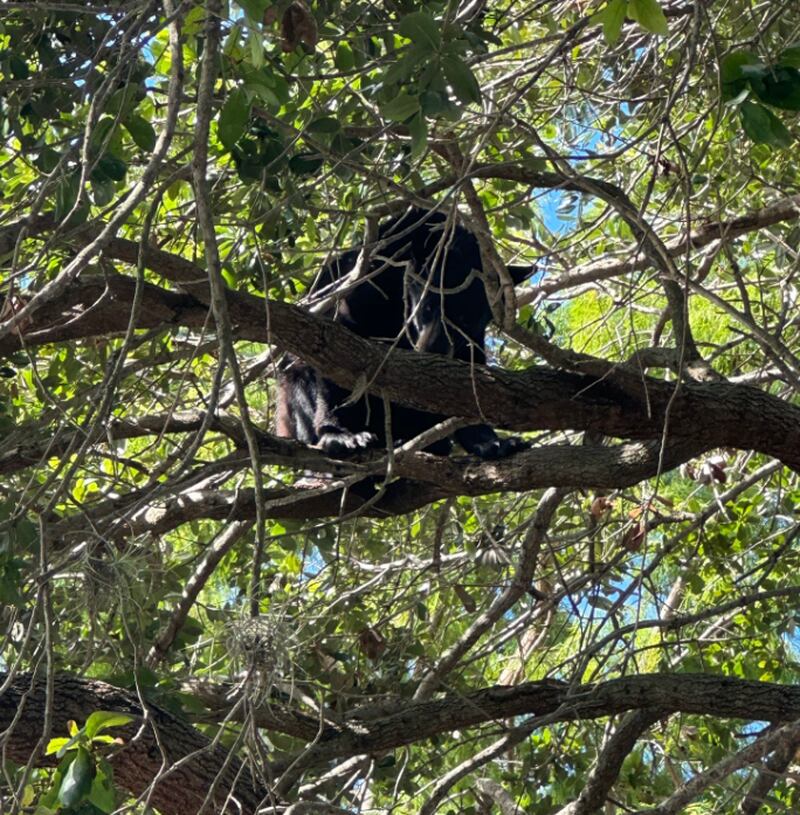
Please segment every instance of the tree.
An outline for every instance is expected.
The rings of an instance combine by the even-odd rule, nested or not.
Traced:
[[[1,266],[0,527],[2,812],[141,812],[400,813],[787,812],[798,808],[793,760],[800,741],[796,616],[800,487],[800,354],[797,145],[800,75],[796,3],[627,0],[520,2],[207,1],[6,3],[0,19],[0,262]],[[322,263],[343,248],[367,246],[378,222],[411,204],[438,208],[478,235],[488,292],[505,285],[505,263],[536,263],[537,273],[497,308],[489,368],[398,349],[359,337],[316,312],[307,294]],[[275,374],[288,351],[343,386],[454,417],[435,433],[477,420],[527,435],[531,448],[499,462],[423,453],[424,441],[339,461],[272,433]]]

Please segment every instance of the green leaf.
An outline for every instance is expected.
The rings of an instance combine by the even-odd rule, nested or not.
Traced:
[[[237,276],[234,271],[227,267],[223,266],[221,270],[221,274],[225,282],[229,288],[236,288],[239,281]]]
[[[106,149],[113,141],[116,141],[114,131],[116,126],[116,122],[114,118],[109,116],[104,116],[98,122],[91,134],[90,139],[90,145],[94,151],[98,152],[102,149]]]
[[[121,726],[129,723],[134,720],[130,715],[107,711],[95,711],[87,718],[84,728],[87,738],[91,740],[97,734],[108,728]]]
[[[411,146],[412,144],[411,154],[412,158],[419,158],[424,152],[427,146],[427,125],[424,117],[421,113],[416,115],[409,121],[408,125],[411,136]]]
[[[114,737],[106,734],[101,734],[94,737],[93,742],[95,744],[113,744],[118,740]]]
[[[142,85],[137,82],[130,82],[113,93],[105,107],[105,112],[112,115],[121,114],[125,115],[132,111],[146,95],[146,93]]]
[[[342,42],[337,45],[334,59],[334,63],[337,69],[344,72],[352,70],[355,66],[355,58],[352,50],[349,44],[345,42]]]
[[[67,215],[75,204],[77,200],[79,192],[79,184],[80,178],[79,174],[72,172],[67,175],[60,180],[56,188],[55,203],[55,217],[58,221]]]
[[[280,564],[281,573],[296,575],[300,574],[302,570],[302,561],[298,555],[293,552],[289,552],[283,559]]]
[[[745,79],[744,70],[746,66],[757,66],[761,64],[756,54],[747,50],[740,50],[728,54],[720,61],[720,78],[722,85],[722,97],[725,102],[736,97],[747,87]]]
[[[278,109],[288,101],[289,95],[287,82],[279,75],[274,73],[267,67],[257,70],[244,71],[244,85],[248,92],[261,101]]]
[[[777,62],[778,66],[791,67],[800,69],[800,44],[795,43],[789,46],[782,51],[779,55]]]
[[[761,80],[770,74],[770,69],[766,66],[760,63],[754,64],[743,64],[740,69],[741,76],[745,79],[752,81],[755,80]]]
[[[263,166],[257,154],[245,153],[240,150],[241,142],[234,149],[232,153],[239,177],[245,183],[251,183],[260,179]],[[225,275],[223,269],[223,276]]]
[[[740,107],[740,112],[743,128],[748,136],[755,142],[783,148],[790,146],[792,142],[792,137],[785,125],[772,113],[762,105],[746,100]]]
[[[331,152],[337,154],[335,155],[344,156],[350,154],[357,145],[357,142],[352,139],[346,137],[343,133],[340,132],[335,134],[331,140],[330,145]]]
[[[55,812],[59,809],[58,800],[58,795],[65,773],[72,758],[71,755],[68,761],[62,761],[56,769],[51,780],[51,787],[43,793],[39,799],[35,815],[40,815],[40,810],[43,815],[50,812]]]
[[[418,75],[420,63],[429,61],[430,49],[415,45],[411,45],[401,58],[389,66],[383,77],[383,82],[385,86],[405,83],[411,80],[414,76]]]
[[[60,742],[57,748],[56,754],[58,758],[62,758],[70,751],[76,749],[84,735],[83,728],[78,729],[76,723],[71,721],[69,730],[71,736],[67,739],[51,740],[50,745],[55,741]]]
[[[97,160],[96,169],[100,177],[104,177],[116,181],[124,181],[127,170],[127,165],[123,160],[111,153],[106,153]]]
[[[441,35],[438,24],[430,14],[421,11],[408,14],[401,19],[399,26],[399,33],[413,42],[426,48],[437,50],[441,43]]]
[[[384,118],[395,121],[404,121],[416,113],[419,109],[419,98],[401,90],[396,97],[381,106],[381,112]]]
[[[604,38],[609,45],[613,45],[619,40],[626,15],[626,11],[628,3],[627,0],[610,0],[605,8],[598,13],[594,15],[594,22],[598,24],[602,24]]]
[[[220,111],[218,125],[218,136],[223,145],[229,150],[233,148],[238,140],[243,136],[248,125],[250,113],[250,106],[243,90],[237,88],[233,90]]]
[[[267,73],[262,70],[243,70],[243,83],[248,92],[261,101],[277,102],[273,89],[274,84],[271,77]]]
[[[452,87],[456,96],[462,103],[467,104],[472,102],[480,104],[481,98],[480,86],[470,68],[457,56],[450,54],[442,58],[442,66],[446,79]]]
[[[65,807],[73,807],[80,803],[89,793],[95,774],[95,766],[91,755],[85,747],[79,746],[76,754],[65,773],[58,792],[58,801]]]
[[[254,21],[258,22],[262,22],[264,12],[269,6],[273,4],[273,0],[236,0],[236,4],[245,12],[248,17]]]
[[[198,639],[205,632],[205,628],[201,622],[191,617],[188,617],[178,633],[175,642],[176,649],[184,648]],[[238,284],[240,280],[235,280],[234,283]]]
[[[667,20],[657,0],[630,0],[628,4],[627,14],[632,19],[639,23],[642,28],[655,34],[663,36],[667,36],[669,32]]]
[[[772,71],[766,71],[764,75],[750,80],[753,90],[761,101],[784,110],[800,111],[800,71],[794,68],[778,68]]]
[[[30,73],[26,61],[14,53],[8,55],[10,73],[14,79],[20,80],[24,80],[28,78]]]
[[[156,133],[151,123],[139,115],[130,115],[122,124],[131,136],[135,144],[142,150],[149,153],[154,149],[156,142]]]
[[[101,178],[99,174],[95,177],[91,177],[92,198],[95,205],[99,207],[104,207],[111,203],[114,198],[116,191],[115,182],[109,178]]]
[[[50,173],[57,166],[60,159],[60,154],[50,147],[45,145],[41,149],[38,156],[34,161],[34,165],[40,170],[45,173]]]
[[[422,112],[427,116],[435,117],[446,108],[448,103],[446,98],[440,93],[436,91],[427,90],[422,93],[420,97],[420,104]]]
[[[22,568],[27,565],[23,560],[4,554],[0,556],[0,603],[20,608],[24,607],[24,599],[19,590],[24,581],[22,577]],[[0,427],[7,428],[6,432],[10,432],[14,425],[13,421],[7,417],[0,415]]]
[[[315,119],[307,125],[306,130],[311,133],[328,134],[333,134],[341,131],[341,125],[338,119],[328,116],[324,116]]]
[[[105,759],[100,759],[96,775],[93,781],[88,797],[89,802],[102,812],[107,813],[113,812],[116,808],[116,800],[115,789],[113,783],[113,775],[112,768]]]
[[[185,15],[182,22],[182,34],[187,37],[192,36],[196,36],[202,29],[204,25],[206,15],[204,6],[201,3],[191,8]]]
[[[58,753],[63,748],[71,741],[71,739],[64,737],[50,739],[45,750],[45,755],[50,755]]]
[[[280,104],[284,105],[288,103],[290,98],[290,93],[288,81],[285,77],[278,73],[271,73],[270,77],[274,83],[273,91]],[[263,72],[267,73],[266,67]]]
[[[322,166],[324,162],[321,156],[317,153],[300,153],[291,157],[288,163],[290,171],[299,175],[303,175],[316,173]]]

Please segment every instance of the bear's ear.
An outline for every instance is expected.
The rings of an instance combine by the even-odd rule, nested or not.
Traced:
[[[509,264],[507,269],[514,283],[518,285],[526,280],[536,272],[536,265],[534,264],[522,266]]]

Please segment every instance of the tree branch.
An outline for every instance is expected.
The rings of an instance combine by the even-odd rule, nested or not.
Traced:
[[[148,703],[146,713],[135,695],[100,681],[60,675],[55,679],[52,709],[52,736],[68,735],[68,721],[84,722],[93,711],[102,710],[126,713],[134,717],[134,723],[114,731],[124,736],[125,744],[110,756],[116,784],[136,797],[153,787],[148,801],[166,815],[196,815],[208,795],[210,781],[217,779],[211,803],[211,811],[255,813],[263,794],[251,786],[249,773],[242,773],[240,761],[171,713]],[[27,762],[35,748],[42,730],[45,706],[45,683],[19,674],[0,698],[0,726],[5,755],[19,763]],[[38,755],[33,758],[40,765],[51,764],[52,758]],[[0,675],[0,684],[6,680],[7,673]],[[227,808],[224,804],[230,795],[231,799]]]
[[[738,770],[758,760],[763,756],[774,750],[788,741],[797,742],[800,738],[800,722],[794,721],[758,738],[752,743],[722,760],[712,767],[697,774],[681,786],[670,796],[658,806],[640,813],[640,815],[676,815],[685,810],[686,806],[709,787],[720,782]]]
[[[362,721],[357,714],[339,724],[325,724],[316,743],[302,752],[302,763],[306,769],[337,758],[389,750],[445,733],[524,715],[546,716],[549,723],[601,718],[634,710],[660,716],[678,712],[755,721],[785,722],[800,718],[800,687],[697,674],[649,674],[576,687],[566,682],[547,680],[510,687],[497,686],[422,702],[401,701],[394,713]],[[125,746],[112,757],[117,783],[137,796],[157,779],[150,802],[170,815],[194,815],[208,790],[208,779],[220,775],[215,793],[219,804],[232,792],[246,812],[253,812],[260,794],[249,785],[237,761],[177,717],[148,704],[148,720],[135,738],[136,726],[128,726]],[[43,683],[21,675],[12,680],[7,691],[0,699],[0,720],[8,755],[16,761],[27,761],[41,731],[45,700]],[[68,720],[84,721],[94,709],[127,712],[141,719],[144,712],[135,696],[102,682],[61,675],[56,678],[53,703],[55,732],[66,732]],[[786,734],[779,730],[736,755],[739,767],[775,748]],[[162,757],[152,730],[157,729],[170,766],[180,761],[178,768],[162,773]],[[275,762],[276,773],[294,762],[289,755]],[[35,756],[37,763],[45,763],[45,756]]]
[[[576,800],[560,810],[555,815],[591,815],[602,808],[609,792],[616,781],[625,759],[630,753],[643,733],[662,716],[658,711],[640,710],[628,714],[618,728],[603,745],[594,766],[588,775],[583,789]]]
[[[399,704],[397,712],[367,721],[347,720],[339,731],[326,728],[316,744],[302,752],[303,767],[310,767],[340,757],[391,749],[432,737],[440,733],[524,715],[547,716],[548,723],[593,719],[638,710],[664,716],[678,712],[719,717],[782,722],[800,717],[800,687],[696,674],[647,674],[580,686],[554,680],[526,683],[511,687],[497,686],[466,694],[454,694],[437,700]],[[294,761],[291,757],[276,763],[275,774]]]
[[[739,807],[737,815],[756,815],[766,801],[767,794],[781,778],[795,757],[796,752],[800,745],[800,739],[796,738],[792,739],[788,736],[778,745],[765,763]]]
[[[672,433],[667,443],[694,446],[697,451],[723,446],[754,450],[773,456],[800,472],[800,408],[753,387],[720,382],[674,384],[607,365],[605,378],[533,367],[521,372],[475,366],[438,355],[399,350],[357,336],[342,325],[311,314],[299,307],[268,300],[269,331],[264,323],[265,301],[255,296],[228,291],[229,310],[239,338],[272,343],[306,360],[343,387],[355,387],[366,378],[372,391],[395,401],[446,415],[487,422],[510,429],[592,430],[612,437],[660,441],[668,411]],[[133,292],[134,281],[116,277],[112,285],[118,303],[114,309],[110,297],[104,297],[105,311],[92,299],[82,330],[85,337],[107,330],[111,319],[118,320]],[[201,316],[195,300],[172,300],[180,296],[164,292],[164,303],[177,321],[182,319],[186,307],[193,323]],[[21,338],[9,334],[0,344],[0,355],[19,348]],[[23,338],[26,343],[45,339],[37,328]],[[159,287],[148,286],[146,297],[157,298]],[[94,281],[87,287],[96,298],[100,284]],[[129,298],[122,299],[127,286]]]

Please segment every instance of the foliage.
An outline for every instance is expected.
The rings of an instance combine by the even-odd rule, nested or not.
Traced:
[[[40,815],[55,812],[95,812],[112,813],[117,807],[111,764],[101,755],[95,755],[94,750],[100,745],[121,742],[101,731],[124,725],[131,721],[131,717],[118,713],[103,711],[94,711],[81,729],[74,721],[70,722],[70,738],[51,738],[45,754],[56,754],[61,761],[53,773],[51,788],[42,796],[35,811]]]
[[[355,812],[432,813],[631,811],[756,812],[746,796],[768,777],[763,813],[798,810],[791,742],[737,765],[724,763],[772,734],[782,722],[639,706],[576,716],[475,713],[437,725],[423,702],[466,699],[485,688],[559,681],[574,689],[637,675],[689,675],[797,686],[798,517],[800,346],[796,146],[800,127],[800,17],[793,3],[729,0],[720,5],[636,0],[593,2],[290,0],[187,4],[71,0],[13,5],[0,12],[0,653],[3,762],[0,810],[14,812],[187,811],[180,785],[200,773],[204,793],[226,795],[225,769],[251,782],[275,813],[303,800]],[[407,204],[438,206],[490,240],[484,277],[496,286],[495,261],[537,265],[509,320],[498,311],[489,350],[514,398],[478,403],[482,374],[454,398],[471,422],[483,417],[527,435],[533,449],[499,464],[380,452],[338,463],[274,436],[275,383],[284,350],[318,359],[341,338],[322,322],[300,322],[320,265]],[[144,791],[124,773],[126,749],[103,730],[129,723],[127,714],[49,710],[46,741],[3,718],[2,695],[19,675],[78,677],[128,690],[150,713],[134,720],[148,733],[157,710],[231,756],[216,776],[204,765],[162,766],[161,738]],[[407,382],[385,379],[394,401],[423,399],[428,370],[423,359]],[[352,388],[379,387],[342,355],[326,364]],[[544,388],[580,382],[555,408],[539,402],[527,376]],[[610,746],[633,732],[614,772]],[[762,398],[749,413],[736,399]],[[13,740],[33,738],[24,756]],[[580,796],[600,795],[594,811]]]

